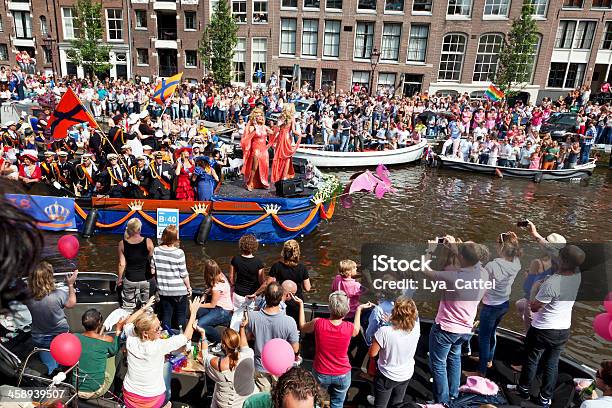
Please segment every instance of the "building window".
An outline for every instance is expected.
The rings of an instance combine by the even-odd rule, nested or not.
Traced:
[[[44,46],[43,48],[42,46],[44,62],[46,64],[51,64],[52,62],[52,51],[50,47],[48,47]]]
[[[306,87],[310,90],[311,90],[315,89],[316,69],[314,68],[301,68],[300,71],[300,78],[302,83],[300,84],[302,88]]]
[[[558,28],[556,35],[555,44],[555,48],[571,48],[573,38],[576,27],[576,21],[568,20],[560,20]]]
[[[288,18],[282,18],[281,21],[281,33],[280,50],[280,54],[291,55],[295,55],[296,43],[296,26],[297,24],[296,19]]]
[[[422,12],[431,13],[432,11],[432,6],[433,0],[413,0],[413,7],[412,11],[415,12]]]
[[[353,71],[352,78],[352,85],[357,84],[366,89],[366,91],[369,87],[370,73],[369,71]]]
[[[303,22],[302,45],[302,49],[301,56],[317,56],[318,30],[318,20],[308,19],[304,19]]]
[[[510,4],[510,0],[486,0],[484,8],[484,16],[498,16],[507,17],[509,12]]]
[[[377,88],[376,88],[378,92],[381,92],[385,94],[393,94],[395,90],[396,73],[384,73],[380,72],[378,76]]]
[[[266,83],[266,70],[267,48],[267,38],[254,38],[252,44],[252,65],[253,63],[252,72],[252,79],[254,83]]]
[[[246,81],[245,63],[246,49],[246,38],[238,38],[236,46],[234,51],[233,62],[233,81],[239,83],[245,83]]]
[[[0,60],[3,61],[7,61],[8,59],[8,48],[7,44],[0,44]]]
[[[528,0],[533,8],[533,16],[544,18],[546,15],[548,0]]]
[[[210,13],[211,17],[212,15],[218,8],[218,6],[219,0],[211,0],[210,3]]]
[[[612,50],[612,21],[607,21],[609,22],[606,22],[605,30],[603,34],[603,39],[601,49],[608,50]]]
[[[370,58],[373,46],[374,28],[374,23],[366,22],[361,22],[357,24],[355,44],[354,58],[364,59],[368,59]]]
[[[342,8],[342,0],[326,0],[326,8],[329,9],[334,9],[341,10]]]
[[[47,20],[45,16],[40,16],[39,21],[40,19],[40,30],[43,37],[47,37],[49,33],[48,29]]]
[[[14,17],[15,29],[16,38],[24,39],[28,39],[32,38],[31,16],[29,12],[21,11],[13,11],[12,13]]]
[[[197,67],[197,51],[193,50],[186,50],[185,53],[185,67],[193,68]]]
[[[73,8],[62,8],[62,16],[64,36],[65,39],[73,39],[79,36],[78,29],[74,25],[74,21],[76,17]]]
[[[574,49],[590,49],[592,45],[596,27],[596,21],[580,21],[577,27],[574,39],[573,46]]]
[[[438,80],[447,81],[459,81],[461,76],[463,60],[466,47],[466,37],[461,34],[448,34],[443,37],[443,43],[439,69]]]
[[[448,4],[447,15],[452,16],[462,16],[469,17],[471,12],[471,0],[449,0]]]
[[[146,29],[148,26],[146,10],[135,10],[135,28],[138,29]]]
[[[192,11],[187,11],[184,13],[185,21],[185,30],[196,30],[196,13]]]
[[[416,93],[420,93],[422,89],[423,75],[409,74],[404,74],[403,91],[403,95],[409,97],[413,97]]]
[[[337,77],[337,70],[333,69],[322,69],[321,76],[321,88],[324,90],[329,91],[334,90]]]
[[[253,0],[253,23],[268,23],[268,0]]]
[[[604,8],[609,9],[607,8],[612,8],[612,0],[593,0],[592,8]]]
[[[122,15],[122,9],[107,9],[107,11],[108,41],[119,41],[123,39],[122,28],[122,22],[123,24]]]
[[[281,6],[284,8],[297,8],[297,0],[282,0]]]
[[[404,6],[404,0],[385,0],[385,11],[399,12],[403,12]]]
[[[409,40],[407,58],[408,61],[419,62],[425,62],[428,37],[429,25],[415,25],[417,24],[411,26]]]
[[[548,87],[555,88],[569,88],[573,89],[581,86],[583,82],[586,66],[584,63],[569,63],[552,62],[548,79]]]
[[[583,6],[583,0],[564,0],[563,3],[563,8],[582,8]]]
[[[304,8],[308,8],[319,9],[320,7],[320,0],[304,0]]]
[[[535,64],[539,50],[539,48],[541,41],[541,37],[542,36],[538,35],[536,45],[529,50],[525,50],[522,54],[529,56],[518,63],[517,70],[524,74],[529,74],[528,82],[531,83],[533,80],[534,71]]]
[[[341,22],[339,21],[328,20],[325,23],[324,41],[323,52],[323,56],[328,57],[339,57],[340,32]]]
[[[247,22],[247,4],[246,0],[232,0],[232,14],[236,22],[240,24],[243,24]]]
[[[3,22],[2,16],[0,16],[0,32],[3,32],[4,31]]]
[[[499,34],[487,34],[481,36],[479,41],[473,77],[473,81],[477,82],[490,81],[494,81],[498,60],[498,56],[503,43],[503,35]]]
[[[141,65],[148,66],[149,64],[149,56],[148,49],[144,48],[140,48],[138,49],[137,50],[137,65]]]
[[[358,0],[358,10],[363,11],[376,11],[376,0]]]
[[[398,61],[399,57],[399,52],[401,33],[401,24],[395,23],[385,23],[383,29],[381,52],[381,59],[388,61]]]

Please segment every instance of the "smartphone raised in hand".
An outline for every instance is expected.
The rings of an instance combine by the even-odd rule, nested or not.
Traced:
[[[517,227],[527,227],[529,226],[529,222],[526,220],[522,220],[517,222]]]

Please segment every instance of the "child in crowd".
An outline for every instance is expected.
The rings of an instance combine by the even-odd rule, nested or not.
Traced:
[[[332,291],[336,291],[340,290],[346,293],[349,298],[350,311],[346,316],[347,319],[353,319],[357,308],[360,303],[360,296],[367,290],[354,277],[357,273],[357,264],[351,260],[341,260],[338,269],[339,274],[335,278],[332,284]]]

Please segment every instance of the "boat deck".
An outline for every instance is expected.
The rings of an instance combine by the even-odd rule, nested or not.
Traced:
[[[236,198],[278,198],[275,187],[271,184],[269,189],[255,189],[251,191],[247,191],[244,181],[241,176],[238,180],[227,180],[222,183],[219,189],[216,193],[217,196]],[[310,188],[304,188],[304,193],[291,197],[307,197],[313,194],[314,190]],[[304,178],[304,185],[306,182],[304,176],[296,173],[296,177]]]

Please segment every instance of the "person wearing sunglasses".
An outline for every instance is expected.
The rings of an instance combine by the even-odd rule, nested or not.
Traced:
[[[612,407],[612,360],[606,360],[601,362],[599,370],[596,373],[596,384],[597,388],[603,391],[603,395],[598,398],[584,401],[579,408],[607,408]]]

